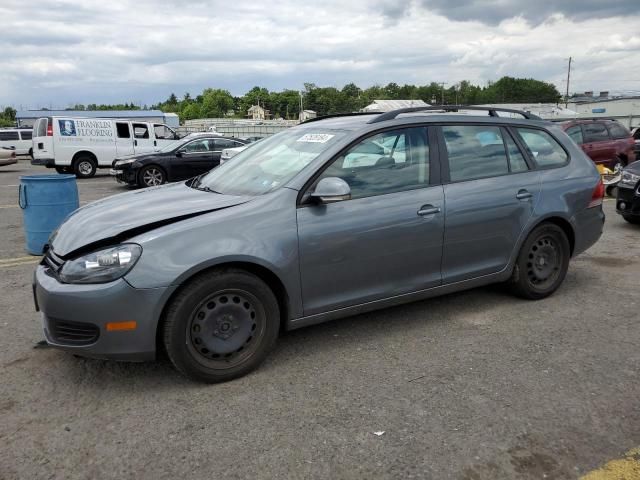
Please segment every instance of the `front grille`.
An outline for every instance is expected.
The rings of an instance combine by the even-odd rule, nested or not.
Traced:
[[[48,331],[53,340],[57,343],[75,346],[88,345],[96,342],[100,333],[99,328],[95,325],[87,323],[69,321],[48,317],[47,320]]]
[[[58,273],[64,264],[64,260],[59,257],[55,254],[50,247],[45,254],[43,263],[47,267],[45,272],[51,276],[57,277]]]

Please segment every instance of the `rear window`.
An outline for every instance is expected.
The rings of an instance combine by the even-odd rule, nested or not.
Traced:
[[[603,123],[590,123],[583,125],[584,131],[584,140],[586,143],[590,142],[605,141],[610,139],[608,131]]]
[[[0,131],[0,141],[10,141],[19,140],[19,135],[17,131]]]
[[[31,140],[33,132],[30,130],[26,131],[21,131],[20,133],[22,140]]]
[[[541,167],[551,167],[565,165],[568,161],[568,155],[562,147],[551,135],[544,131],[540,130],[524,128],[516,128],[527,149],[530,156],[534,158],[537,164]]]
[[[617,122],[612,122],[607,125],[612,138],[617,139],[622,139],[630,137],[630,132],[623,126]]]
[[[47,129],[48,119],[45,118],[43,119],[38,120],[37,127],[37,136],[39,137],[43,137],[47,135]]]

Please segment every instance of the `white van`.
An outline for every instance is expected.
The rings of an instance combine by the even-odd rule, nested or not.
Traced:
[[[2,128],[0,131],[0,148],[6,148],[14,150],[17,155],[32,155],[32,134],[33,130],[30,128],[27,129],[23,128]]]
[[[37,120],[33,129],[33,158],[31,163],[35,165],[44,165],[50,168],[55,168],[58,173],[75,173],[78,178],[92,177],[98,168],[111,168],[114,158],[155,151],[177,140],[179,136],[167,125],[139,121],[90,118],[46,117]]]

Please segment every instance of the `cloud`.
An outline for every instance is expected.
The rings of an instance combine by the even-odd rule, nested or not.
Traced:
[[[420,0],[421,5],[425,8],[444,16],[452,21],[478,21],[492,25],[496,25],[506,19],[521,17],[535,25],[543,22],[554,15],[560,14],[569,19],[580,21],[588,19],[599,19],[612,17],[633,15],[637,11],[638,5],[637,0],[619,0],[613,1],[591,0],[491,0]]]
[[[65,107],[74,103],[133,102],[150,104],[166,99],[170,93],[197,95],[206,87],[224,88],[239,96],[255,85],[276,89],[302,89],[304,81],[340,87],[351,81],[363,87],[390,82],[424,84],[432,81],[453,83],[466,79],[479,84],[506,75],[531,77],[553,82],[563,91],[567,57],[574,56],[573,90],[640,89],[640,80],[619,73],[640,71],[640,34],[636,33],[639,17],[632,8],[624,17],[615,16],[618,8],[585,0],[580,8],[573,2],[562,2],[562,11],[558,12],[543,0],[537,14],[523,2],[495,0],[491,3],[447,1],[448,9],[441,0],[402,0],[297,2],[293,0],[239,1],[231,8],[222,0],[174,2],[166,0],[122,0],[115,2],[52,1],[45,10],[33,2],[2,0],[0,10],[4,28],[0,32],[0,50],[4,53],[0,76],[0,105]]]

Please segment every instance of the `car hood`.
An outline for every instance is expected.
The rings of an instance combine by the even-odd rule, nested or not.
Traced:
[[[628,171],[635,174],[640,174],[640,160],[637,160],[630,164],[625,167],[624,170]]]
[[[80,249],[84,250],[120,242],[144,232],[191,217],[249,202],[254,197],[224,195],[193,189],[182,182],[125,193],[91,203],[77,210],[69,216],[50,238],[50,246],[58,256],[64,257]]]

